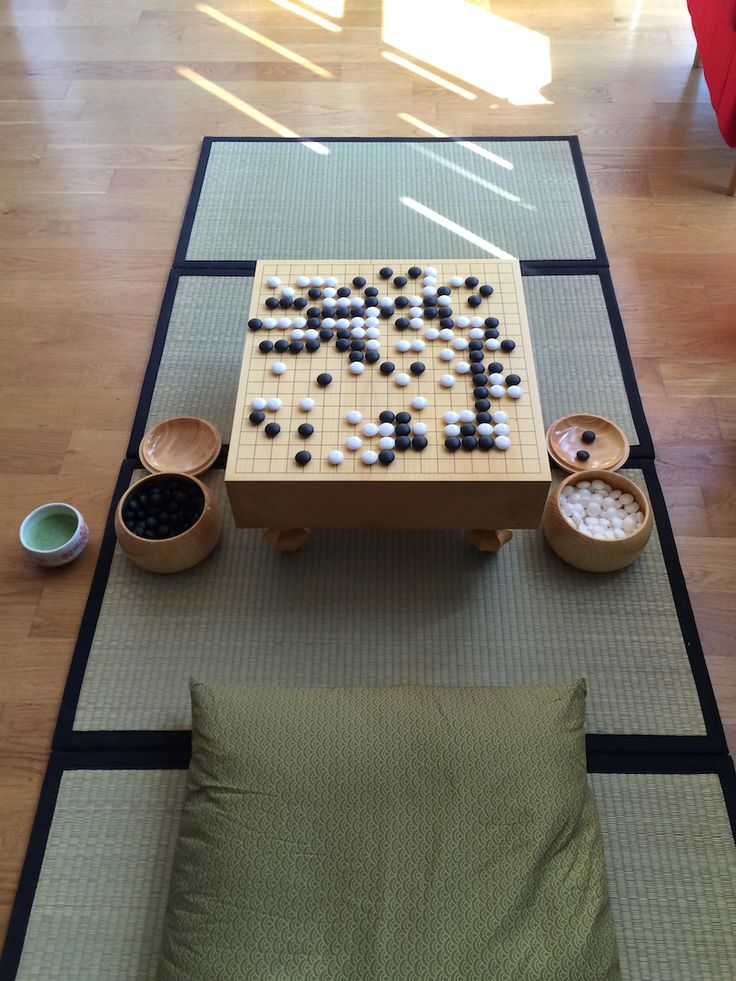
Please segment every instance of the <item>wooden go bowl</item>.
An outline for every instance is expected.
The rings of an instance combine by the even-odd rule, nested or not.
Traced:
[[[152,472],[161,473],[183,472],[188,474],[199,475],[212,466],[220,451],[222,443],[220,433],[212,423],[199,417],[181,416],[161,421],[145,434],[139,445],[139,455],[145,467]]]
[[[149,571],[160,573],[175,573],[195,566],[210,554],[219,541],[222,525],[222,516],[220,508],[208,486],[191,475],[173,472],[164,474],[152,474],[131,485],[121,498],[115,512],[114,524],[117,540],[121,548],[132,562]],[[125,524],[122,517],[123,511],[131,495],[140,491],[143,485],[164,480],[168,477],[196,484],[204,495],[204,507],[201,515],[191,527],[178,535],[169,538],[152,540],[140,537],[130,530]]]
[[[547,500],[542,520],[542,527],[546,540],[554,552],[568,564],[585,571],[597,573],[611,572],[628,566],[641,554],[652,533],[653,522],[651,505],[645,493],[635,484],[617,472],[600,470],[572,474],[558,484],[551,492]],[[632,495],[644,516],[641,524],[634,533],[623,539],[601,541],[586,536],[568,524],[560,508],[561,493],[567,485],[574,485],[583,480],[592,481],[598,479],[603,480],[613,488]]]

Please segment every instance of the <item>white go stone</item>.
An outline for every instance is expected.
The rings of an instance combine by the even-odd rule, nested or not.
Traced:
[[[442,386],[448,388],[452,387],[455,383],[456,379],[452,375],[446,374],[440,377],[439,381]]]
[[[388,307],[393,305],[393,298],[387,296],[383,296],[378,299],[378,303],[379,307]]]
[[[623,531],[630,533],[636,529],[636,521],[634,517],[629,515],[622,520],[622,527]]]
[[[470,322],[469,318],[464,316],[460,316],[455,318],[455,322],[458,327],[465,328],[469,326]]]
[[[471,369],[471,365],[467,362],[463,361],[458,361],[454,367],[455,371],[460,374],[465,374],[469,373]]]
[[[334,309],[336,306],[336,301],[330,297],[326,297],[323,301],[323,307],[326,309]]]
[[[368,465],[374,465],[378,459],[378,454],[372,450],[368,450],[363,452],[361,456],[362,462]]]
[[[293,340],[301,340],[305,337],[305,333],[302,329],[298,329],[298,328],[291,331],[290,338]]]
[[[367,318],[365,322],[366,326],[365,332],[365,336],[370,339],[375,339],[380,337],[380,329],[376,318]]]
[[[508,421],[509,416],[505,411],[500,410],[493,413],[492,418],[494,423],[504,423]]]
[[[363,427],[363,434],[368,437],[373,437],[377,435],[379,431],[379,426],[371,422],[367,422]]]
[[[437,276],[437,270],[433,267],[428,267],[423,270],[423,276]]]
[[[489,435],[493,435],[493,427],[488,423],[480,423],[477,427],[477,432],[479,436]]]
[[[467,409],[463,410],[459,413],[459,418],[460,422],[465,423],[472,423],[475,418],[475,413],[471,410]]]
[[[345,318],[338,318],[335,323],[336,328],[341,329],[345,329],[349,328],[350,324],[349,320]]]
[[[462,337],[456,337],[452,342],[453,347],[457,350],[463,350],[467,349],[469,344],[468,340]]]
[[[421,422],[417,422],[413,424],[412,430],[413,434],[418,435],[425,435],[428,430],[428,425]]]
[[[440,295],[437,301],[437,306],[442,307],[450,306],[452,301],[450,296],[444,295]]]
[[[267,280],[267,285],[272,288],[278,287],[281,283],[281,279],[276,276],[270,276]]]
[[[349,450],[354,451],[360,448],[362,444],[362,441],[360,437],[356,435],[350,435],[346,440],[345,445]]]
[[[346,420],[349,424],[353,425],[357,425],[361,422],[363,417],[361,412],[357,410],[350,410],[346,415]]]
[[[410,319],[410,327],[415,330],[421,329],[424,325],[424,320],[420,317],[414,317]]]
[[[308,397],[300,400],[299,405],[300,409],[305,412],[309,412],[315,407],[315,403],[314,399]]]
[[[282,362],[274,362],[271,366],[271,372],[276,375],[281,375],[287,371],[287,366]]]
[[[425,348],[425,343],[421,338],[417,338],[412,341],[410,346],[412,351],[419,352],[423,351]]]
[[[336,322],[332,317],[327,317],[322,319],[322,327],[331,329],[336,326]],[[304,326],[304,324],[301,325]]]
[[[365,370],[365,365],[361,362],[352,362],[349,368],[350,372],[355,375],[361,375]]]
[[[378,427],[378,434],[382,436],[391,436],[394,432],[394,425],[391,423],[385,422],[387,423],[381,423]]]
[[[504,436],[509,435],[511,431],[509,426],[504,423],[499,423],[494,426],[493,430],[496,435]]]
[[[630,504],[634,502],[633,496],[629,493],[622,493],[619,499],[619,504],[624,506]]]
[[[503,385],[492,385],[489,389],[489,393],[492,398],[501,398],[505,394],[506,390]]]
[[[325,278],[325,285],[331,288],[335,287],[339,284],[337,278],[329,276]]]
[[[460,417],[458,412],[453,411],[448,411],[443,415],[443,419],[445,423],[453,424],[458,422]]]
[[[316,275],[311,277],[310,281],[311,285],[317,287],[321,287],[324,283],[324,278],[318,275]]]
[[[298,328],[302,328],[306,327],[306,319],[300,316],[293,318],[292,323],[294,327]],[[334,326],[334,320],[331,325]]]
[[[397,341],[395,345],[396,350],[402,353],[409,351],[411,348],[410,342],[402,338]]]
[[[291,327],[292,323],[291,319],[287,317],[282,317],[277,319],[276,324],[281,329],[287,329]]]
[[[447,341],[451,340],[454,336],[454,332],[449,328],[442,328],[439,332],[439,338],[443,340]]]
[[[337,466],[344,461],[344,455],[341,450],[334,449],[329,452],[327,458],[329,463],[335,466]]]
[[[425,285],[422,290],[422,295],[425,297],[432,296],[436,293],[434,286],[430,285]]]
[[[379,439],[378,444],[381,449],[385,449],[389,450],[394,448],[395,444],[395,440],[389,436],[384,436]]]
[[[483,339],[484,335],[483,329],[475,327],[470,330],[469,335],[470,339],[475,340],[479,340]]]
[[[290,299],[294,297],[296,292],[294,288],[286,286],[281,289],[281,295],[286,298]]]
[[[303,288],[309,285],[310,281],[310,278],[304,275],[299,275],[301,276],[297,276],[295,281],[297,286]]]
[[[369,339],[365,341],[366,350],[380,350],[380,341],[376,339]]]
[[[268,317],[263,320],[263,325],[265,329],[269,330],[274,329],[277,325],[277,320],[270,317]],[[282,319],[288,319],[287,317]]]
[[[422,296],[412,296],[410,299],[410,306],[415,307],[421,307],[423,302]]]
[[[425,287],[429,287],[431,288],[436,286],[437,281],[435,277],[430,275],[431,276],[424,276],[423,283]]]
[[[365,336],[365,327],[358,325],[351,327],[351,336],[355,339],[363,339]]]
[[[453,360],[455,356],[455,353],[452,349],[446,348],[440,351],[440,359],[448,362]]]
[[[366,319],[372,319],[378,322],[378,318],[380,314],[380,309],[376,306],[370,306],[364,310],[364,314]]]
[[[436,340],[439,336],[439,330],[433,327],[425,329],[424,336],[425,338],[430,341]]]
[[[480,328],[484,326],[484,319],[478,316],[474,316],[470,318],[470,326],[474,329]]]
[[[498,436],[495,440],[495,445],[497,449],[501,450],[505,450],[509,449],[511,445],[511,439],[507,436]]]
[[[451,277],[449,281],[449,285],[453,287],[458,287],[463,285],[464,281],[462,277],[456,275]]]
[[[265,409],[267,404],[267,400],[260,397],[254,398],[251,402],[251,408],[257,411],[261,411]]]
[[[350,320],[350,324],[351,328],[363,328],[365,321],[363,317],[355,316]]]
[[[495,338],[488,338],[485,342],[485,347],[487,350],[494,351],[500,349],[500,341]]]
[[[397,373],[395,376],[395,382],[399,387],[404,387],[410,384],[411,379],[409,375],[405,373]]]
[[[419,306],[410,306],[408,313],[409,317],[421,317],[423,313],[423,307]]]
[[[278,411],[282,406],[282,400],[278,398],[274,397],[267,400],[266,407],[269,411]]]
[[[444,431],[444,436],[456,436],[460,434],[460,428],[455,424],[450,424],[445,426]]]
[[[523,390],[520,386],[516,385],[512,385],[507,388],[507,393],[511,398],[515,399],[519,399],[523,394]]]
[[[420,411],[427,407],[427,399],[421,396],[417,396],[412,399],[411,404],[413,408]]]
[[[503,375],[499,373],[493,373],[488,376],[489,378],[489,382],[493,385],[505,385],[505,379]]]

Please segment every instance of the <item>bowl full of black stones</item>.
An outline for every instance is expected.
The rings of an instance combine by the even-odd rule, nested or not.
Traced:
[[[118,543],[129,559],[146,570],[159,573],[171,573],[185,570],[199,563],[211,553],[220,538],[222,523],[221,511],[208,486],[190,474],[173,472],[146,476],[134,484],[124,493],[117,506],[114,523]]]

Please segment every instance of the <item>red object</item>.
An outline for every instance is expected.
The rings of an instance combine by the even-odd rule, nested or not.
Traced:
[[[705,79],[720,130],[727,144],[736,147],[736,0],[687,0]]]

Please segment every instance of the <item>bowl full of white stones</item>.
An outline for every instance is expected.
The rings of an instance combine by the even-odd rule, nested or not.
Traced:
[[[557,555],[571,565],[588,572],[611,572],[628,566],[641,554],[651,535],[653,522],[650,502],[643,490],[618,472],[602,470],[591,470],[584,473],[573,473],[559,483],[549,495],[542,520],[542,526],[547,542]]]

